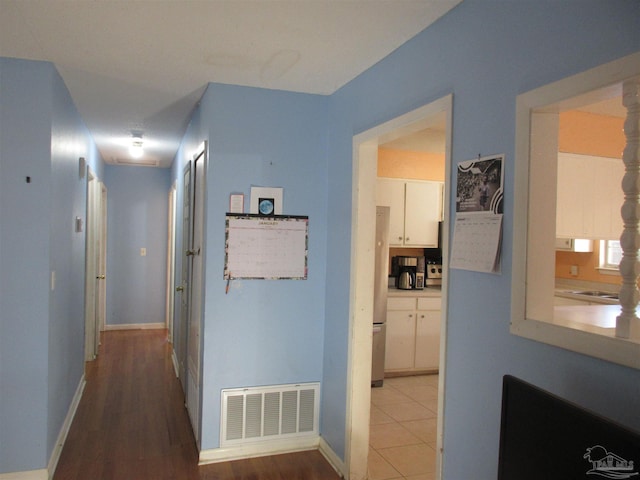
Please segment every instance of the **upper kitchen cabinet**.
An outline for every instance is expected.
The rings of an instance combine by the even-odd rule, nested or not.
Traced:
[[[378,178],[376,196],[378,206],[390,206],[390,218],[389,245],[399,247],[421,247],[432,248],[438,246],[438,224],[442,220],[443,184],[439,182],[384,178]]]
[[[556,223],[556,236],[563,238],[608,239],[619,239],[623,229],[620,211],[624,198],[621,183],[624,172],[624,165],[621,159],[564,153],[558,153],[558,160]]]

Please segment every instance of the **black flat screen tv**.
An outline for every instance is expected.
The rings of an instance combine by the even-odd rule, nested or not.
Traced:
[[[512,376],[506,375],[503,381],[498,480],[521,480],[640,479],[640,433],[592,412]]]

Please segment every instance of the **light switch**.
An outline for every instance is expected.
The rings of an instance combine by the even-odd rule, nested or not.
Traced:
[[[144,247],[143,246],[140,250],[140,256],[146,256],[146,248]]]

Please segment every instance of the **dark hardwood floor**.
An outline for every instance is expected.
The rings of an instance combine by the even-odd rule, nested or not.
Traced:
[[[185,407],[182,391],[174,372],[165,330],[125,330],[103,332],[99,358],[87,364],[85,389],[58,463],[54,480],[161,480],[168,479],[191,480],[339,480],[339,476],[318,451],[312,451],[213,464],[198,467],[198,454]]]

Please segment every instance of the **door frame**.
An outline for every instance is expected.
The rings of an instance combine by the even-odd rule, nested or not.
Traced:
[[[191,241],[192,219],[192,207],[191,203],[192,199],[192,163],[190,159],[185,165],[182,172],[182,188],[183,192],[181,206],[181,225],[180,230],[182,237],[182,241],[180,254],[181,258],[180,285],[180,317],[178,328],[177,348],[178,370],[178,377],[182,386],[185,399],[187,398],[188,379],[187,360],[188,354],[187,349],[188,333],[191,266],[190,257],[185,252],[190,249]],[[188,175],[188,185],[185,180]],[[185,213],[189,216],[185,218]]]
[[[106,261],[107,245],[107,220],[108,216],[107,207],[108,209],[107,196],[108,192],[104,183],[100,181],[99,186],[100,190],[98,212],[98,224],[99,232],[98,237],[99,241],[98,250],[98,276],[100,276],[97,286],[98,297],[96,306],[97,310],[97,324],[98,328],[96,344],[100,345],[100,332],[105,331],[106,317],[106,281],[107,265]]]
[[[445,388],[448,280],[449,230],[449,202],[451,183],[451,156],[453,95],[447,96],[370,129],[353,137],[352,225],[349,328],[350,332],[349,340],[346,427],[346,460],[349,480],[363,480],[368,478],[367,468],[369,444],[369,428],[371,392],[370,380],[371,358],[371,342],[367,340],[371,334],[370,320],[373,309],[373,290],[369,286],[373,277],[377,162],[377,149],[381,139],[386,139],[397,133],[407,134],[425,128],[425,123],[436,114],[445,112],[446,118],[444,209],[442,235],[443,271],[440,352],[436,461],[436,478],[440,479],[442,472],[442,455],[444,427],[444,400]]]
[[[176,190],[177,192],[176,182],[174,181],[170,189],[168,196],[168,217],[167,242],[168,246],[167,253],[167,275],[166,298],[166,313],[165,324],[168,331],[168,339],[169,343],[173,344],[174,338],[174,334],[173,330],[174,326],[175,302],[176,293],[175,288],[175,269],[176,263],[175,259],[176,239]]]
[[[189,287],[187,341],[187,407],[198,446],[200,448],[200,426],[202,367],[202,334],[205,291],[203,287],[205,279],[206,240],[206,216],[207,194],[206,184],[207,172],[207,142],[205,141],[198,148],[191,163],[191,233],[188,259],[191,263],[189,277]]]
[[[87,168],[85,238],[85,361],[94,360],[99,353],[100,333],[104,327],[106,312],[106,267],[107,189],[91,168]]]

